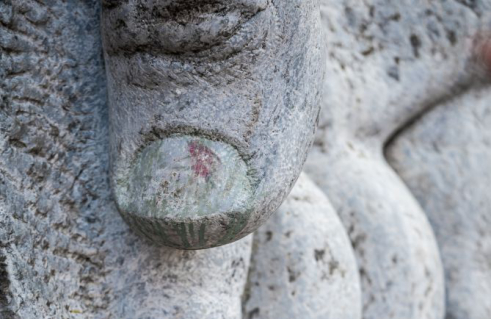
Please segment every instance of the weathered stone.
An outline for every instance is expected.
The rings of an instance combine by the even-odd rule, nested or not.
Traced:
[[[0,1],[0,318],[192,318],[240,318],[239,298],[245,281],[250,238],[213,250],[190,252],[154,247],[133,234],[119,216],[109,193],[108,158],[109,144],[104,73],[100,47],[98,1],[8,0]],[[329,78],[325,83],[327,93],[316,150],[311,167],[312,176],[323,184],[347,225],[362,268],[366,318],[436,318],[440,316],[441,282],[433,240],[418,206],[381,156],[383,146],[393,140],[400,147],[413,147],[418,160],[425,159],[418,149],[426,136],[417,134],[439,118],[446,129],[466,116],[487,122],[487,109],[476,100],[489,94],[473,87],[490,60],[473,65],[476,34],[486,34],[486,15],[490,14],[489,1],[362,1],[338,1],[327,1],[324,10],[327,29]],[[485,190],[490,177],[477,160],[488,157],[488,130],[477,125],[450,132],[447,140],[439,129],[428,136],[445,154],[452,153],[447,172],[442,166],[428,174],[429,162],[414,170],[428,177],[429,184],[437,186],[414,192],[425,208],[439,208],[438,196],[454,196],[460,204],[448,210],[460,232],[442,252],[447,268],[458,267],[458,277],[449,281],[449,318],[477,318],[488,310],[486,280],[488,256],[487,223]],[[163,142],[157,140],[165,131],[160,127],[149,135],[148,154],[168,144],[190,154],[183,162],[199,177],[215,181],[229,181],[224,171],[215,177],[218,152],[224,152],[226,171],[237,172],[239,179],[230,179],[230,191],[221,198],[250,198],[248,184],[239,182],[249,159],[227,140],[210,138],[214,131],[197,138],[192,130],[170,136]],[[228,70],[197,68],[194,78],[214,79],[199,91],[195,98],[211,99],[215,89],[225,81],[234,88],[238,100],[245,95],[255,101],[248,88],[267,99],[301,100],[312,82],[300,73],[311,66],[301,59],[291,59],[292,49],[277,63],[290,63],[292,74],[284,74],[286,91],[274,91],[276,81],[253,82],[260,73],[267,80],[268,72],[241,68],[253,54]],[[136,43],[123,32],[116,35],[140,51],[156,50],[177,58],[190,50],[196,53],[213,49],[249,17],[254,10],[267,11],[268,3],[259,1],[238,1],[227,20],[216,17],[223,26],[213,37],[192,37],[201,32],[213,33],[212,25],[199,18],[187,37],[174,37],[171,29],[161,30],[159,41],[145,48],[145,29]],[[281,129],[295,135],[295,125],[283,125],[282,116],[272,118],[267,131],[254,109],[210,125],[213,114],[202,114],[210,127],[230,125],[227,120],[251,121],[257,115],[259,131],[290,148],[291,138],[279,139]],[[192,224],[170,226],[178,234],[170,240],[200,246],[200,226]],[[299,169],[300,163],[284,162],[279,167],[271,152],[277,145],[264,143],[259,137],[251,147],[261,147],[273,160],[264,166],[294,179],[290,164]],[[135,72],[136,85],[148,90],[177,82],[178,74],[168,73],[155,82]],[[391,151],[392,159],[411,188],[418,187],[407,164],[411,160]],[[410,120],[418,123],[420,114],[464,91],[469,95],[441,107],[420,126],[409,126]],[[285,25],[279,43],[307,43],[312,38],[302,38],[302,24],[295,35],[302,39],[283,38],[298,25]],[[136,174],[163,159],[141,156],[131,172]],[[308,17],[288,11],[277,24],[306,21]],[[179,95],[185,109],[193,90],[162,96],[164,102]],[[178,24],[194,11],[187,9],[173,20],[166,11],[156,13]],[[436,183],[447,174],[454,174],[460,181],[450,181],[448,190]],[[477,104],[456,114],[448,110],[460,102]],[[138,115],[116,130],[115,134],[138,125]],[[450,138],[469,154],[457,154],[446,144]],[[203,14],[208,16],[219,2],[205,1]],[[244,43],[236,43],[221,54],[238,56],[235,50]],[[471,184],[476,190],[456,194],[453,189]],[[230,240],[243,225],[238,213],[236,227],[231,227]],[[408,134],[416,134],[422,140],[409,143],[404,132],[409,127]],[[433,151],[427,153],[431,161],[448,161]],[[315,5],[286,1],[274,7]],[[135,218],[147,235],[155,229]],[[267,185],[276,190],[284,182],[281,177]],[[442,221],[437,236],[450,235]],[[224,200],[225,207],[235,209],[240,203]],[[297,278],[314,278],[317,268]],[[484,45],[477,46],[484,59],[489,49]],[[120,1],[105,0],[105,7],[115,7]],[[151,179],[141,179],[142,185],[155,187]],[[203,205],[201,197],[185,205]],[[457,261],[457,254],[476,261]],[[281,200],[270,201],[271,212]],[[235,82],[242,76],[251,82]],[[290,159],[302,159],[301,151]],[[482,267],[470,276],[472,267]],[[253,307],[247,315],[258,314]],[[130,19],[114,23],[133,23]],[[218,195],[222,188],[213,188]]]
[[[252,239],[252,235],[231,244],[206,250],[194,251],[187,251],[164,247],[146,247],[130,246],[127,241],[115,246],[121,255],[116,263],[106,268],[112,270],[113,274],[109,279],[107,283],[113,290],[115,301],[111,306],[115,318],[156,318],[217,319],[241,319],[241,297],[244,291],[249,265]],[[123,257],[128,251],[133,258]]]
[[[322,77],[320,20],[317,1],[216,0],[156,1],[129,0],[124,2],[104,1],[103,6],[103,33],[108,82],[111,126],[112,182],[116,202],[121,213],[131,227],[154,243],[185,249],[200,249],[229,243],[250,233],[263,223],[280,204],[289,192],[300,172],[312,140],[319,108],[320,86]]]
[[[361,144],[346,142],[347,148],[336,160],[322,153],[313,153],[307,171],[311,172],[313,178],[328,195],[337,209],[352,242],[359,267],[363,296],[363,318],[380,318],[386,315],[389,318],[444,318],[444,293],[443,272],[434,236],[422,210],[394,172],[383,161],[366,151]],[[325,168],[321,171],[318,169],[322,164]]]
[[[117,212],[110,193],[108,156],[109,150],[106,88],[100,34],[98,1],[15,0],[0,2],[0,319],[74,318],[79,319],[210,318],[241,318],[240,299],[246,280],[251,240],[245,239],[218,249],[196,252],[185,252],[153,247],[130,231]]]
[[[434,2],[405,0],[395,2],[383,0],[357,1],[351,0],[324,1],[321,7],[327,44],[327,71],[324,89],[325,94],[315,146],[305,170],[326,193],[339,214],[352,240],[360,269],[364,304],[364,319],[392,318],[405,319],[444,318],[444,299],[443,272],[434,236],[423,211],[399,178],[386,163],[382,155],[384,145],[408,123],[440,101],[474,84],[476,77],[473,56],[473,38],[485,27],[491,2],[438,1]]]
[[[338,217],[326,197],[305,175],[301,175],[291,193],[277,212],[254,235],[254,251],[244,303],[244,318],[257,319],[289,318],[308,319],[361,319],[361,294],[358,270],[351,245],[347,235]]]
[[[422,206],[428,216],[435,233],[439,245],[446,276],[447,306],[448,319],[482,319],[491,318],[491,199],[490,195],[491,177],[491,92],[490,85],[468,90],[440,104],[433,110],[400,133],[387,148],[388,160],[407,184]]]

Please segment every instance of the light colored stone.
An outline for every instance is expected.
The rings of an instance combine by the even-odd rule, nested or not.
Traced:
[[[112,270],[112,275],[106,283],[113,289],[115,302],[110,306],[115,318],[129,319],[138,318],[156,318],[215,319],[241,319],[241,297],[244,291],[249,265],[252,239],[252,235],[233,243],[220,247],[197,251],[186,251],[163,247],[141,247],[129,245],[128,241],[114,247],[122,255],[106,270]],[[127,255],[134,258],[123,257]]]
[[[287,199],[267,223],[258,229],[254,235],[254,251],[244,304],[244,318],[255,319],[297,318],[306,319],[361,319],[361,292],[357,266],[349,239],[338,217],[324,194],[310,181],[306,175],[302,174]]]
[[[443,102],[396,137],[388,147],[387,152],[389,161],[406,183],[421,205],[428,216],[435,233],[439,245],[446,276],[448,319],[486,319],[491,317],[491,167],[491,88],[487,86],[474,88]]]
[[[346,150],[335,160],[321,153],[312,153],[307,170],[320,187],[326,192],[339,213],[353,245],[360,273],[363,296],[363,318],[380,318],[386,314],[386,318],[430,318],[441,319],[444,315],[444,293],[443,272],[434,236],[422,210],[395,173],[384,162],[382,158],[375,157],[365,150],[362,145],[347,142]],[[325,170],[318,170],[324,164]]]
[[[319,109],[320,88],[323,72],[319,7],[316,0],[273,1],[269,0],[212,0],[160,1],[129,0],[120,2],[103,1],[102,26],[107,72],[111,127],[112,184],[118,208],[131,227],[154,243],[185,249],[201,249],[226,244],[249,234],[265,221],[286,197],[301,171],[308,149],[312,143]]]
[[[475,38],[487,25],[491,5],[489,1],[473,2],[451,1],[401,1],[371,0],[367,1],[343,0],[334,1],[324,0],[321,7],[327,46],[327,71],[319,127],[314,149],[307,163],[306,171],[327,194],[349,233],[360,266],[364,304],[364,319],[392,318],[403,319],[441,318],[445,317],[443,272],[436,243],[430,226],[421,208],[403,183],[386,162],[383,156],[384,145],[408,123],[440,101],[474,85],[480,75],[476,71],[473,47]]]
[[[99,20],[99,1],[9,0],[0,2],[0,319],[82,319],[241,318],[240,298],[245,284],[250,253],[251,239],[247,238],[227,246],[199,252],[186,252],[154,247],[131,232],[116,210],[110,193],[108,156],[109,147],[105,76],[103,67]]]
[[[153,247],[132,233],[118,215],[109,192],[106,87],[100,46],[98,1],[6,0],[0,2],[0,317],[5,319],[58,318],[174,318],[176,313],[192,318],[206,304],[210,318],[232,318],[240,316],[238,301],[244,283],[250,238],[218,249],[195,252],[185,252]],[[361,222],[353,219],[353,225],[371,230],[364,239],[359,228],[348,229],[356,246],[359,260],[371,260],[363,275],[366,305],[365,318],[436,318],[440,313],[441,284],[436,269],[437,262],[431,236],[416,204],[399,180],[383,161],[382,146],[421,113],[475,84],[476,69],[471,62],[472,41],[489,12],[489,1],[397,1],[339,1],[327,1],[323,9],[327,29],[329,80],[325,82],[327,94],[317,144],[316,156],[312,159],[313,177],[322,181],[327,176],[331,184],[323,186],[346,220],[350,221],[350,207],[357,213],[369,212]],[[284,99],[297,101],[312,82],[298,81],[290,85],[302,85],[297,91],[289,90]],[[395,248],[410,261],[396,267],[387,262]],[[482,146],[487,136],[466,127],[462,135],[473,134],[471,140]],[[209,161],[205,150],[203,156],[190,164],[205,174],[199,163]],[[473,299],[462,292],[459,306],[468,307]],[[226,76],[231,81],[244,70],[232,69]],[[478,172],[479,164],[473,163],[468,168],[472,177]],[[422,301],[422,292],[431,282],[430,296]],[[249,83],[243,90],[263,87],[265,83]],[[422,266],[430,264],[429,279],[422,275]],[[457,161],[449,164],[450,172],[463,166]],[[127,117],[128,122],[121,129],[132,126],[135,118]],[[205,45],[215,45],[212,38],[203,38]],[[250,1],[261,9],[265,1]],[[290,173],[289,166],[272,167]],[[156,84],[148,81],[139,84],[149,88]],[[163,49],[175,47],[175,43],[164,43]],[[447,313],[460,319],[464,308],[461,312]],[[481,308],[475,307],[470,315],[478,315]],[[183,49],[196,49],[189,41]],[[240,165],[240,159],[233,158],[230,163]],[[476,192],[474,196],[484,198],[485,193]],[[370,291],[378,296],[372,303]],[[417,237],[415,228],[422,232],[422,238]],[[449,310],[459,305],[452,300]],[[232,20],[225,30],[234,29]],[[252,118],[253,112],[244,116],[246,120]],[[413,282],[416,293],[408,288]],[[173,295],[164,302],[168,291]],[[485,172],[479,183],[487,180]],[[287,6],[299,4],[289,0]],[[105,0],[106,6],[116,2]],[[203,23],[200,30],[210,27]],[[211,298],[216,293],[221,300]],[[480,111],[486,110],[476,102]],[[276,132],[264,131],[267,136]],[[436,195],[430,192],[429,201]]]

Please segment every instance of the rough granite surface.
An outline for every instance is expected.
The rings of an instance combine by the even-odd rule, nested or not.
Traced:
[[[306,169],[327,195],[339,214],[354,247],[360,272],[364,319],[443,319],[443,273],[433,235],[419,204],[382,156],[386,145],[390,161],[427,212],[440,246],[447,278],[447,319],[489,319],[489,202],[487,194],[489,175],[481,161],[489,161],[488,90],[479,87],[479,71],[472,62],[473,38],[489,26],[490,1],[459,1],[324,0],[322,8],[328,69],[319,133]],[[191,252],[155,247],[131,232],[116,210],[109,183],[109,123],[99,21],[99,2],[94,0],[4,0],[0,2],[0,319],[63,318],[241,318],[240,300],[246,281],[251,245],[250,237],[220,248]],[[254,310],[266,301],[250,295],[246,314],[252,317],[274,312],[291,291],[283,290],[261,313]],[[312,280],[322,269],[311,261],[295,259],[295,266],[313,270],[299,276],[293,273],[299,293],[309,293],[300,280]],[[290,285],[288,269],[271,280]],[[291,223],[278,214],[275,218],[285,223],[265,227],[285,227]],[[330,279],[347,282],[336,269]],[[269,237],[266,229],[255,242],[266,242]],[[337,304],[329,297],[322,301],[343,307],[344,297]],[[259,284],[256,293],[272,295]],[[243,71],[239,69],[228,74],[231,80]],[[284,99],[298,99],[302,96],[293,92]],[[277,243],[279,234],[272,234],[270,244]],[[203,39],[205,46],[213,45],[213,39]],[[186,42],[181,49],[197,49]],[[331,294],[332,286],[318,286]],[[318,227],[328,227],[319,216]],[[276,252],[256,251],[270,257]],[[245,113],[245,120],[253,119],[253,113]],[[104,5],[114,5],[116,1],[105,0]],[[353,316],[358,314],[357,306],[352,306]],[[172,42],[162,49],[176,48]],[[289,247],[299,254],[298,245]],[[307,301],[319,305],[321,299]],[[299,226],[309,221],[298,219]],[[265,135],[279,133],[266,130]]]
[[[354,247],[360,269],[363,297],[363,318],[368,319],[391,318],[403,319],[440,318],[445,317],[443,270],[434,236],[424,212],[406,186],[387,163],[383,155],[385,145],[425,112],[441,102],[479,83],[482,73],[475,59],[475,43],[480,34],[489,32],[491,1],[420,1],[404,0],[400,1],[374,0],[363,1],[347,0],[330,1],[324,0],[321,6],[327,46],[327,71],[318,133],[305,170],[326,193],[347,229]]]
[[[0,319],[74,318],[129,319],[141,318],[241,318],[240,300],[245,284],[250,256],[251,238],[220,248],[197,252],[186,252],[153,247],[130,231],[118,213],[112,200],[109,183],[109,150],[107,101],[100,34],[98,1],[7,0],[0,2],[0,251]]]
[[[285,318],[308,319],[361,319],[361,292],[358,271],[352,247],[344,228],[328,200],[306,175],[302,174],[288,197],[277,212],[254,234],[253,253],[246,292],[244,296],[244,318],[253,319],[270,319]]]
[[[482,319],[491,318],[491,253],[491,169],[491,89],[489,85],[472,88],[440,104],[397,136],[388,146],[386,151],[389,162],[403,179],[417,199],[426,213],[435,232],[444,266],[447,297],[447,319]]]

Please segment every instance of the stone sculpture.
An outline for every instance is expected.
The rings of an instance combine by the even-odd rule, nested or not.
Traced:
[[[361,319],[361,292],[358,271],[349,239],[330,203],[324,195],[305,174],[302,174],[292,191],[278,211],[254,235],[253,254],[247,288],[244,298],[244,311],[243,318],[266,319],[280,318],[325,319]]]
[[[432,231],[420,206],[383,157],[384,148],[406,125],[443,100],[472,85],[476,79],[472,41],[485,25],[491,4],[487,1],[471,3],[454,1],[429,2],[399,1],[395,3],[376,1],[323,1],[322,8],[328,50],[324,105],[321,112],[320,128],[315,147],[308,161],[306,170],[329,197],[347,229],[354,247],[360,269],[364,302],[363,318],[444,318],[444,288],[439,254]]]
[[[100,34],[98,1],[15,1],[0,2],[1,80],[0,139],[0,319],[61,318],[129,318],[241,318],[240,299],[245,283],[250,255],[251,238],[216,249],[197,252],[188,252],[152,247],[129,230],[115,209],[108,181],[108,121],[105,80]]]
[[[318,31],[316,1],[237,0],[231,1],[103,1],[105,50],[101,47],[100,0],[4,0],[0,2],[0,318],[115,318],[240,318],[257,319],[283,315],[298,318],[443,318],[443,274],[435,241],[422,210],[427,212],[439,245],[445,271],[448,319],[489,319],[489,212],[487,163],[490,149],[487,130],[489,86],[485,79],[490,64],[488,43],[479,41],[489,32],[490,1],[326,1],[322,8],[325,37]],[[163,148],[190,155],[181,161],[202,179],[225,181],[229,171],[239,179],[230,179],[229,192],[220,193],[220,185],[210,191],[222,199],[237,195],[237,201],[226,201],[219,219],[206,218],[205,231],[200,232],[202,223],[169,223],[164,236],[156,224],[123,213],[134,227],[155,242],[186,248],[203,248],[236,240],[260,225],[285,197],[299,173],[316,116],[312,102],[319,98],[311,89],[322,74],[322,65],[315,62],[324,51],[328,69],[319,133],[306,171],[325,193],[327,198],[303,175],[280,211],[259,230],[255,239],[247,237],[227,245],[200,251],[184,251],[155,246],[129,229],[117,211],[109,182],[137,149],[142,154],[128,174],[139,175],[169,159],[148,160]],[[246,182],[256,183],[272,194],[256,192],[259,199],[249,200],[251,216],[232,212],[253,193],[239,181],[246,171]],[[198,112],[205,121],[198,124],[189,108],[199,99],[209,108]],[[158,99],[162,106],[177,106],[176,113],[165,119],[156,109]],[[241,116],[234,117],[224,110],[236,100]],[[262,116],[273,114],[274,123],[292,123],[267,128]],[[138,51],[149,63],[131,64]],[[356,265],[344,231],[348,232],[357,258]],[[202,206],[206,196],[183,204]],[[292,108],[271,108],[275,99]],[[346,230],[337,221],[328,199],[339,214]],[[327,44],[326,48],[310,44],[318,37]],[[187,69],[190,60],[208,62]],[[149,193],[137,193],[151,199],[159,185]],[[210,120],[220,110],[221,123]],[[234,40],[239,32],[248,43]],[[215,167],[225,157],[223,171]],[[384,154],[401,178],[387,165]],[[239,124],[237,130],[230,130],[233,120]],[[153,14],[168,21],[159,24]],[[108,111],[107,86],[112,107]],[[153,185],[152,178],[138,182]],[[162,27],[157,36],[148,32]],[[222,96],[222,105],[211,96]],[[215,231],[221,217],[223,228]],[[198,186],[194,193],[205,194]]]
[[[185,249],[207,248],[232,242],[250,233],[263,223],[281,203],[298,177],[313,139],[320,95],[318,84],[322,78],[320,21],[317,1],[216,0],[154,1],[103,1],[102,23],[108,84],[111,127],[112,183],[118,208],[131,227],[155,243]]]

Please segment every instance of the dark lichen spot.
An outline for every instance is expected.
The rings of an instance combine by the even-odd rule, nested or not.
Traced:
[[[127,28],[127,26],[126,22],[122,19],[117,19],[114,26],[117,29]]]
[[[128,2],[127,1],[117,0],[103,0],[102,3],[102,7],[105,9],[113,9],[124,3]]]
[[[333,260],[329,262],[329,274],[332,275],[333,275],[334,271],[339,268],[339,262],[335,261],[337,260]]]
[[[367,276],[366,270],[362,267],[360,267],[359,271],[360,277],[364,277]]]
[[[116,263],[120,266],[122,266],[123,265],[125,260],[124,257],[121,256],[117,258]]]
[[[356,236],[352,240],[352,245],[355,250],[360,247],[361,244],[366,240],[367,236],[366,234],[360,234]]]
[[[295,272],[289,267],[287,267],[288,274],[289,280],[289,282],[294,282],[297,278],[297,274],[295,274]]]
[[[388,68],[387,72],[388,76],[392,78],[397,81],[401,80],[400,79],[399,72],[399,68],[396,66],[392,66]]]
[[[12,297],[10,291],[10,281],[9,276],[7,270],[6,257],[1,255],[0,256],[0,318],[11,319],[18,318],[9,308],[9,301]]]
[[[371,17],[373,18],[375,14],[375,7],[373,6],[369,6],[369,13],[370,17]]]
[[[255,308],[251,311],[249,311],[248,315],[248,319],[252,319],[258,317],[259,317],[260,311],[260,309],[259,308]]]
[[[451,30],[446,30],[447,38],[453,47],[457,42],[457,37],[455,31]]]
[[[475,12],[476,12],[477,6],[477,1],[475,0],[456,0],[456,1],[469,8]]]
[[[395,21],[399,21],[401,17],[400,13],[397,13],[393,14],[393,15],[389,17],[389,20]]]
[[[345,14],[347,18],[349,26],[350,25],[355,25],[356,21],[356,17],[352,8],[348,7],[346,7],[345,10]]]
[[[318,262],[322,260],[323,260],[325,254],[325,250],[323,249],[321,250],[314,250],[314,256],[316,261]]]
[[[413,34],[410,36],[410,41],[411,45],[413,48],[413,52],[415,57],[419,57],[419,52],[421,45],[421,41],[417,35]]]
[[[373,53],[375,49],[374,48],[372,45],[371,47],[370,47],[367,49],[361,52],[362,55],[367,56]]]
[[[359,271],[360,277],[362,280],[366,280],[366,283],[367,281],[368,285],[371,285],[372,283],[372,281],[369,275],[366,270],[362,267],[360,267]]]

